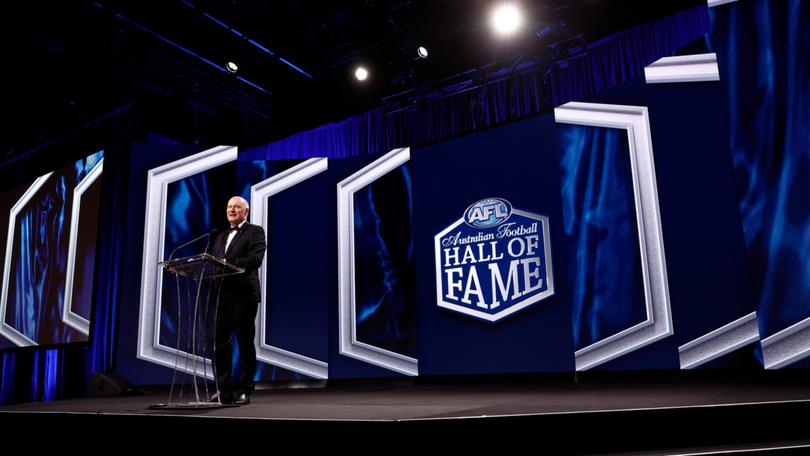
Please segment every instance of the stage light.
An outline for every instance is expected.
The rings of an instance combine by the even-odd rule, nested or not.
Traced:
[[[422,59],[426,59],[428,56],[428,51],[425,47],[421,46],[419,46],[416,51],[418,58]]]
[[[520,10],[515,4],[509,3],[504,3],[499,5],[492,11],[491,18],[491,23],[496,33],[502,36],[508,36],[513,34],[521,27],[523,20],[522,14]]]
[[[238,71],[238,67],[234,62],[230,62],[230,61],[226,63],[226,69],[231,73],[237,73]]]
[[[368,77],[369,74],[367,70],[363,67],[357,67],[357,68],[354,74],[356,79],[359,81],[365,81]]]

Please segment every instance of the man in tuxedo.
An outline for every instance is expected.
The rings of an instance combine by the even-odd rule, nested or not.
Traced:
[[[220,398],[223,403],[248,404],[254,387],[254,377],[256,370],[256,354],[254,342],[255,326],[258,304],[261,300],[258,270],[262,263],[266,248],[266,239],[262,226],[247,223],[249,204],[243,197],[235,196],[228,201],[227,214],[230,228],[217,236],[212,249],[212,255],[238,267],[246,269],[243,273],[221,279],[215,329],[215,366]],[[232,377],[233,344],[232,336],[235,332],[240,351],[239,362],[240,375],[238,381]]]

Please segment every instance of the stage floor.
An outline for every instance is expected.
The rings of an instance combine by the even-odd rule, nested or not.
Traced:
[[[440,382],[383,380],[364,384],[332,382],[327,386],[316,388],[259,388],[248,406],[201,410],[150,410],[149,405],[167,402],[169,389],[159,388],[142,395],[76,399],[0,407],[0,425],[5,429],[47,429],[50,434],[64,429],[64,438],[73,435],[69,428],[91,429],[105,435],[127,437],[133,428],[141,435],[172,437],[181,433],[203,437],[211,435],[254,435],[277,442],[331,447],[336,442],[364,445],[363,448],[389,448],[394,442],[399,449],[424,450],[432,440],[451,442],[455,449],[517,448],[534,445],[552,454],[710,454],[782,448],[787,452],[810,451],[810,429],[802,417],[810,415],[810,382],[795,376],[790,382],[715,378],[688,381],[628,376],[622,378],[555,382],[543,381],[444,381]]]
[[[412,385],[392,384],[331,386],[319,388],[261,388],[254,392],[250,404],[238,407],[208,410],[149,410],[149,405],[168,401],[168,389],[154,389],[142,395],[106,398],[85,398],[0,407],[0,412],[32,412],[158,415],[162,414],[290,420],[417,420],[629,411],[717,407],[810,402],[810,384],[745,382],[709,381],[652,381],[638,382],[626,381],[551,382],[507,382],[418,384]],[[187,390],[180,402],[193,399]]]

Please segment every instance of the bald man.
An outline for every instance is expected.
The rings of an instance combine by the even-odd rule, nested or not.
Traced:
[[[262,263],[266,248],[266,239],[262,226],[247,223],[249,204],[243,197],[235,196],[228,201],[226,215],[231,228],[217,236],[212,249],[213,255],[239,267],[244,268],[245,272],[221,279],[215,331],[215,367],[219,390],[219,398],[224,403],[248,404],[254,387],[254,377],[256,370],[256,354],[254,342],[255,326],[258,304],[261,300],[258,270]],[[235,334],[239,347],[239,379],[234,379],[232,374],[233,348],[232,334]]]

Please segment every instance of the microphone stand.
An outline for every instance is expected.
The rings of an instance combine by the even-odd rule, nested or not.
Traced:
[[[209,249],[213,247],[212,244],[213,239],[215,239],[215,234],[219,232],[219,229],[215,228],[214,228],[208,233],[209,237],[207,241],[206,246],[204,250],[204,254],[207,254]]]
[[[178,250],[195,242],[207,236],[209,237],[207,244],[206,245],[205,252],[206,254],[210,244],[211,237],[214,233],[218,231],[216,228],[208,232],[195,238],[175,248],[171,253],[167,261],[170,261]]]

